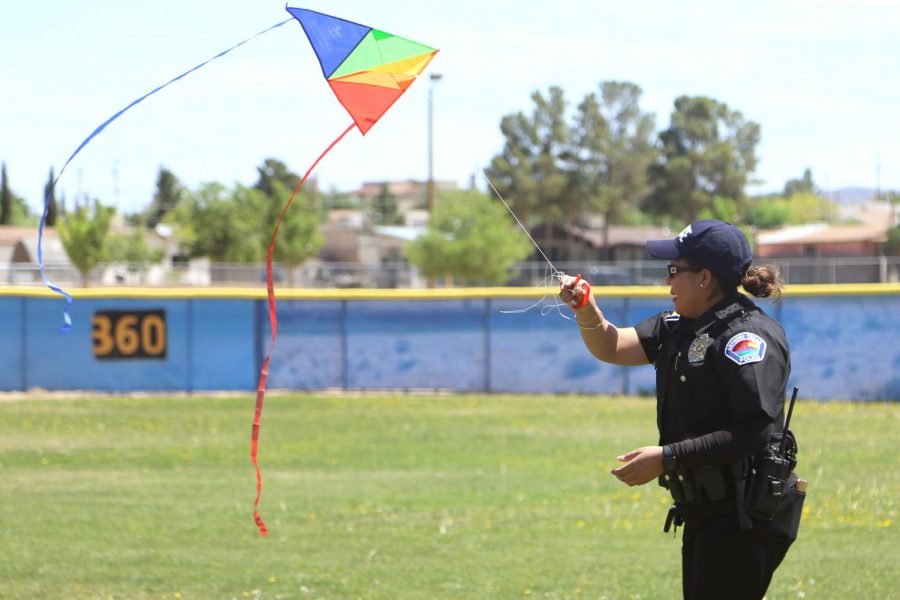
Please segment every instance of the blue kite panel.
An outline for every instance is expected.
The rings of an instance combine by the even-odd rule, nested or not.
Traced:
[[[342,307],[340,302],[300,301],[280,301],[277,306],[278,312],[278,335],[269,369],[269,387],[275,389],[281,388],[298,389],[319,389],[341,387],[343,379],[342,324]],[[257,370],[271,345],[271,328],[269,323],[267,304],[259,300],[257,314],[260,345],[256,366]]]
[[[325,78],[329,78],[345,59],[356,47],[372,28],[342,19],[306,9],[287,7],[287,11],[299,21],[305,32],[319,60]]]
[[[349,301],[347,313],[347,338],[348,387],[369,389],[402,388],[446,389],[460,391],[484,390],[486,357],[485,348],[485,303],[482,299],[457,301]]]
[[[0,301],[0,348],[0,363],[3,367],[0,371],[0,390],[19,390],[23,391],[27,389],[26,377],[28,365],[25,360],[25,351],[27,340],[25,329],[26,322],[24,313],[26,304],[29,300],[25,298],[3,297]],[[59,310],[56,317],[59,322]]]

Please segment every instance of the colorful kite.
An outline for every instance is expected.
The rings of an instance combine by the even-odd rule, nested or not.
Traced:
[[[257,485],[253,516],[262,535],[267,535],[266,527],[258,511],[262,487],[261,472],[258,461],[258,452],[261,417],[270,361],[277,335],[277,315],[273,279],[272,258],[280,225],[297,194],[323,157],[356,126],[364,136],[410,86],[439,50],[422,44],[353,22],[305,9],[286,7],[287,11],[300,23],[316,54],[325,77],[338,100],[354,120],[319,156],[308,169],[285,205],[276,224],[267,254],[266,265],[269,314],[272,332],[270,348],[262,364],[257,389],[257,397],[252,430],[251,461],[256,471]],[[44,211],[39,228],[38,258],[45,285],[65,297],[67,305],[64,315],[64,331],[71,325],[67,306],[73,302],[70,295],[48,281],[44,273],[41,246],[42,235],[52,190],[70,162],[90,141],[124,113],[150,96],[246,43],[292,20],[288,18],[223,51],[138,98],[97,127],[78,147],[67,160],[46,196]]]
[[[287,11],[300,22],[318,58],[324,75],[335,95],[351,116],[362,134],[366,133],[408,88],[429,63],[438,51],[434,48],[369,27],[309,10],[288,7]]]
[[[279,227],[294,198],[320,160],[355,126],[365,135],[407,89],[439,50],[369,27],[309,10],[287,7],[287,11],[300,22],[317,56],[327,81],[338,99],[355,121],[337,137],[314,162],[294,190],[279,218],[270,244],[266,262],[269,315],[272,331],[271,346],[262,364],[257,391],[257,399],[252,430],[251,461],[257,474],[257,492],[254,502],[254,519],[262,535],[268,534],[258,510],[262,486],[261,473],[258,461],[258,443],[269,364],[277,335],[277,314],[273,283],[272,258]]]

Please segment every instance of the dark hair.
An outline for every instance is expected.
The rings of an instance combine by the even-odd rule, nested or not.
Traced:
[[[741,282],[742,287],[751,295],[758,298],[767,298],[780,299],[782,295],[783,282],[777,267],[767,265],[750,267],[743,276]]]

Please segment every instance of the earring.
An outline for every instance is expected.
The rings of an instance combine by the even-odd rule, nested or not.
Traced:
[[[698,285],[702,288],[706,286],[705,285],[704,283],[702,283]]]

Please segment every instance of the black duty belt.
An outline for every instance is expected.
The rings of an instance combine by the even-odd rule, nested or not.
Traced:
[[[689,505],[697,503],[706,503],[725,499],[734,495],[733,478],[731,474],[731,465],[715,465],[703,467],[685,467],[678,465],[674,470],[665,472],[659,477],[659,484],[669,490],[675,503],[679,505]]]

